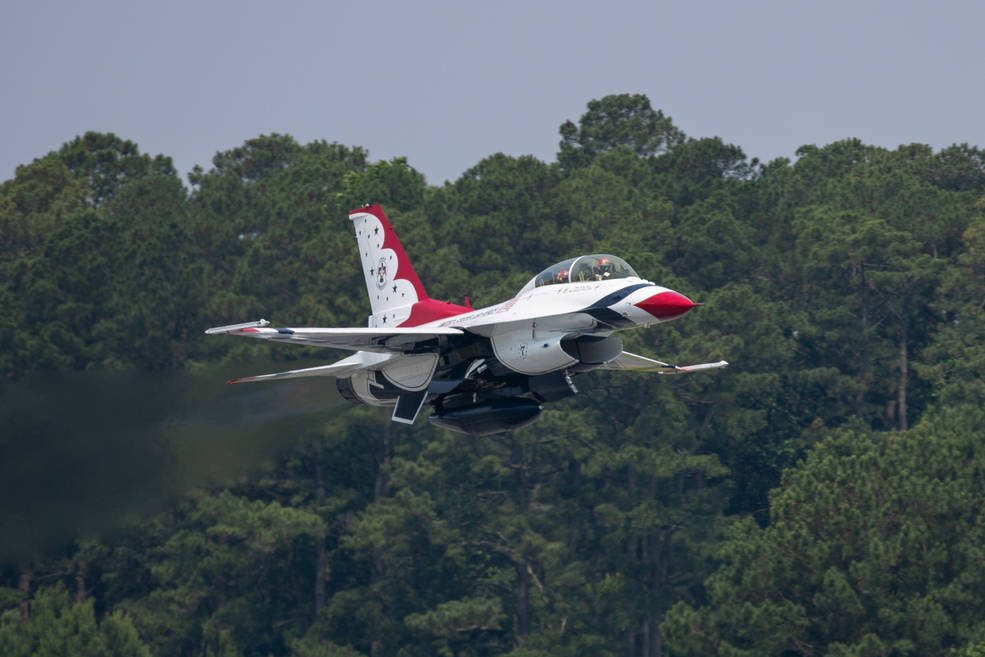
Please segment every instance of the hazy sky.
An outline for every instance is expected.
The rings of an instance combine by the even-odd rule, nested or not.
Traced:
[[[985,147],[985,2],[828,0],[824,2],[770,1],[716,2],[504,0],[486,2],[418,0],[414,2],[283,1],[55,2],[8,2],[0,14],[0,180],[12,177],[16,168],[88,130],[111,132],[136,142],[144,153],[171,155],[182,177],[197,163],[209,168],[213,155],[264,133],[288,133],[301,142],[323,139],[367,148],[373,160],[404,156],[434,184],[455,179],[485,156],[498,152],[555,160],[561,122],[580,118],[589,100],[614,93],[643,93],[691,137],[718,136],[758,158],[793,157],[797,146],[852,137],[886,147],[918,141],[939,148],[959,141]]]

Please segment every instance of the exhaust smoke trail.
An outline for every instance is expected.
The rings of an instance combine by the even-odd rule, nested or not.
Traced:
[[[0,562],[25,558],[83,535],[112,531],[136,515],[158,512],[190,488],[227,483],[293,446],[302,435],[321,429],[331,412],[347,404],[336,391],[334,378],[317,378],[286,382],[226,385],[230,372],[215,368],[194,374],[183,372],[165,374],[88,372],[41,377],[2,384],[0,397]],[[265,371],[264,365],[249,364],[249,370]],[[265,370],[283,369],[282,362]]]

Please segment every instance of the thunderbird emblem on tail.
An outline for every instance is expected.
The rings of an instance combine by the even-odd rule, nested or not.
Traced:
[[[353,210],[349,215],[354,225],[372,311],[366,328],[272,328],[266,320],[207,329],[207,334],[227,334],[353,351],[353,355],[329,365],[236,379],[232,383],[317,376],[333,376],[342,395],[353,402],[392,407],[392,421],[412,424],[426,402],[433,410],[429,419],[438,426],[471,434],[483,435],[515,429],[534,421],[545,404],[576,394],[572,377],[595,369],[624,370],[673,374],[725,367],[726,361],[681,367],[623,351],[618,331],[677,319],[697,305],[682,294],[644,280],[622,259],[608,254],[581,255],[553,265],[530,280],[513,299],[486,308],[474,309],[429,298],[379,204]]]

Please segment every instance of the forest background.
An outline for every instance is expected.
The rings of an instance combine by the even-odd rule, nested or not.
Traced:
[[[985,382],[985,152],[974,146],[877,148],[852,139],[799,149],[796,161],[757,162],[718,138],[689,138],[643,96],[625,94],[592,101],[578,123],[564,122],[556,162],[493,154],[441,188],[432,186],[403,158],[372,163],[362,148],[267,134],[216,155],[209,170],[195,167],[184,186],[170,160],[111,134],[88,133],[20,168],[0,186],[0,427],[0,655],[516,655],[985,655]],[[675,323],[624,334],[628,349],[679,363],[727,359],[728,370],[684,377],[599,373],[577,378],[580,395],[547,408],[538,423],[519,431],[477,439],[430,426],[394,427],[380,409],[343,406],[329,381],[225,389],[224,376],[331,359],[338,354],[203,336],[206,327],[266,317],[281,325],[362,326],[369,309],[347,212],[368,202],[382,203],[432,297],[481,306],[509,298],[539,269],[582,252],[618,253],[644,276],[707,304]]]

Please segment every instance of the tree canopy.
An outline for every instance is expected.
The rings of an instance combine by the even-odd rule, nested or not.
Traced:
[[[274,134],[252,138],[192,170],[185,186],[167,156],[142,154],[136,144],[111,134],[87,133],[19,168],[0,188],[0,419],[0,647],[4,655],[92,654],[257,656],[572,655],[980,655],[985,645],[982,412],[985,335],[985,152],[974,146],[878,148],[853,139],[799,148],[796,159],[760,163],[718,138],[689,138],[644,95],[621,94],[591,101],[580,120],[562,122],[557,162],[492,153],[443,187],[430,186],[408,157],[376,162],[360,147]],[[272,362],[334,359],[337,354],[204,337],[203,328],[261,317],[292,325],[360,326],[369,312],[347,211],[368,202],[382,202],[431,297],[482,306],[509,298],[542,267],[583,252],[616,252],[644,276],[705,303],[683,321],[624,334],[627,350],[676,361],[730,360],[724,372],[680,378],[598,372],[578,379],[580,394],[550,407],[534,427],[477,439],[420,425],[395,427],[379,409],[344,406],[329,386],[293,382],[220,396],[227,369],[258,371]],[[119,372],[117,387],[96,381]]]

